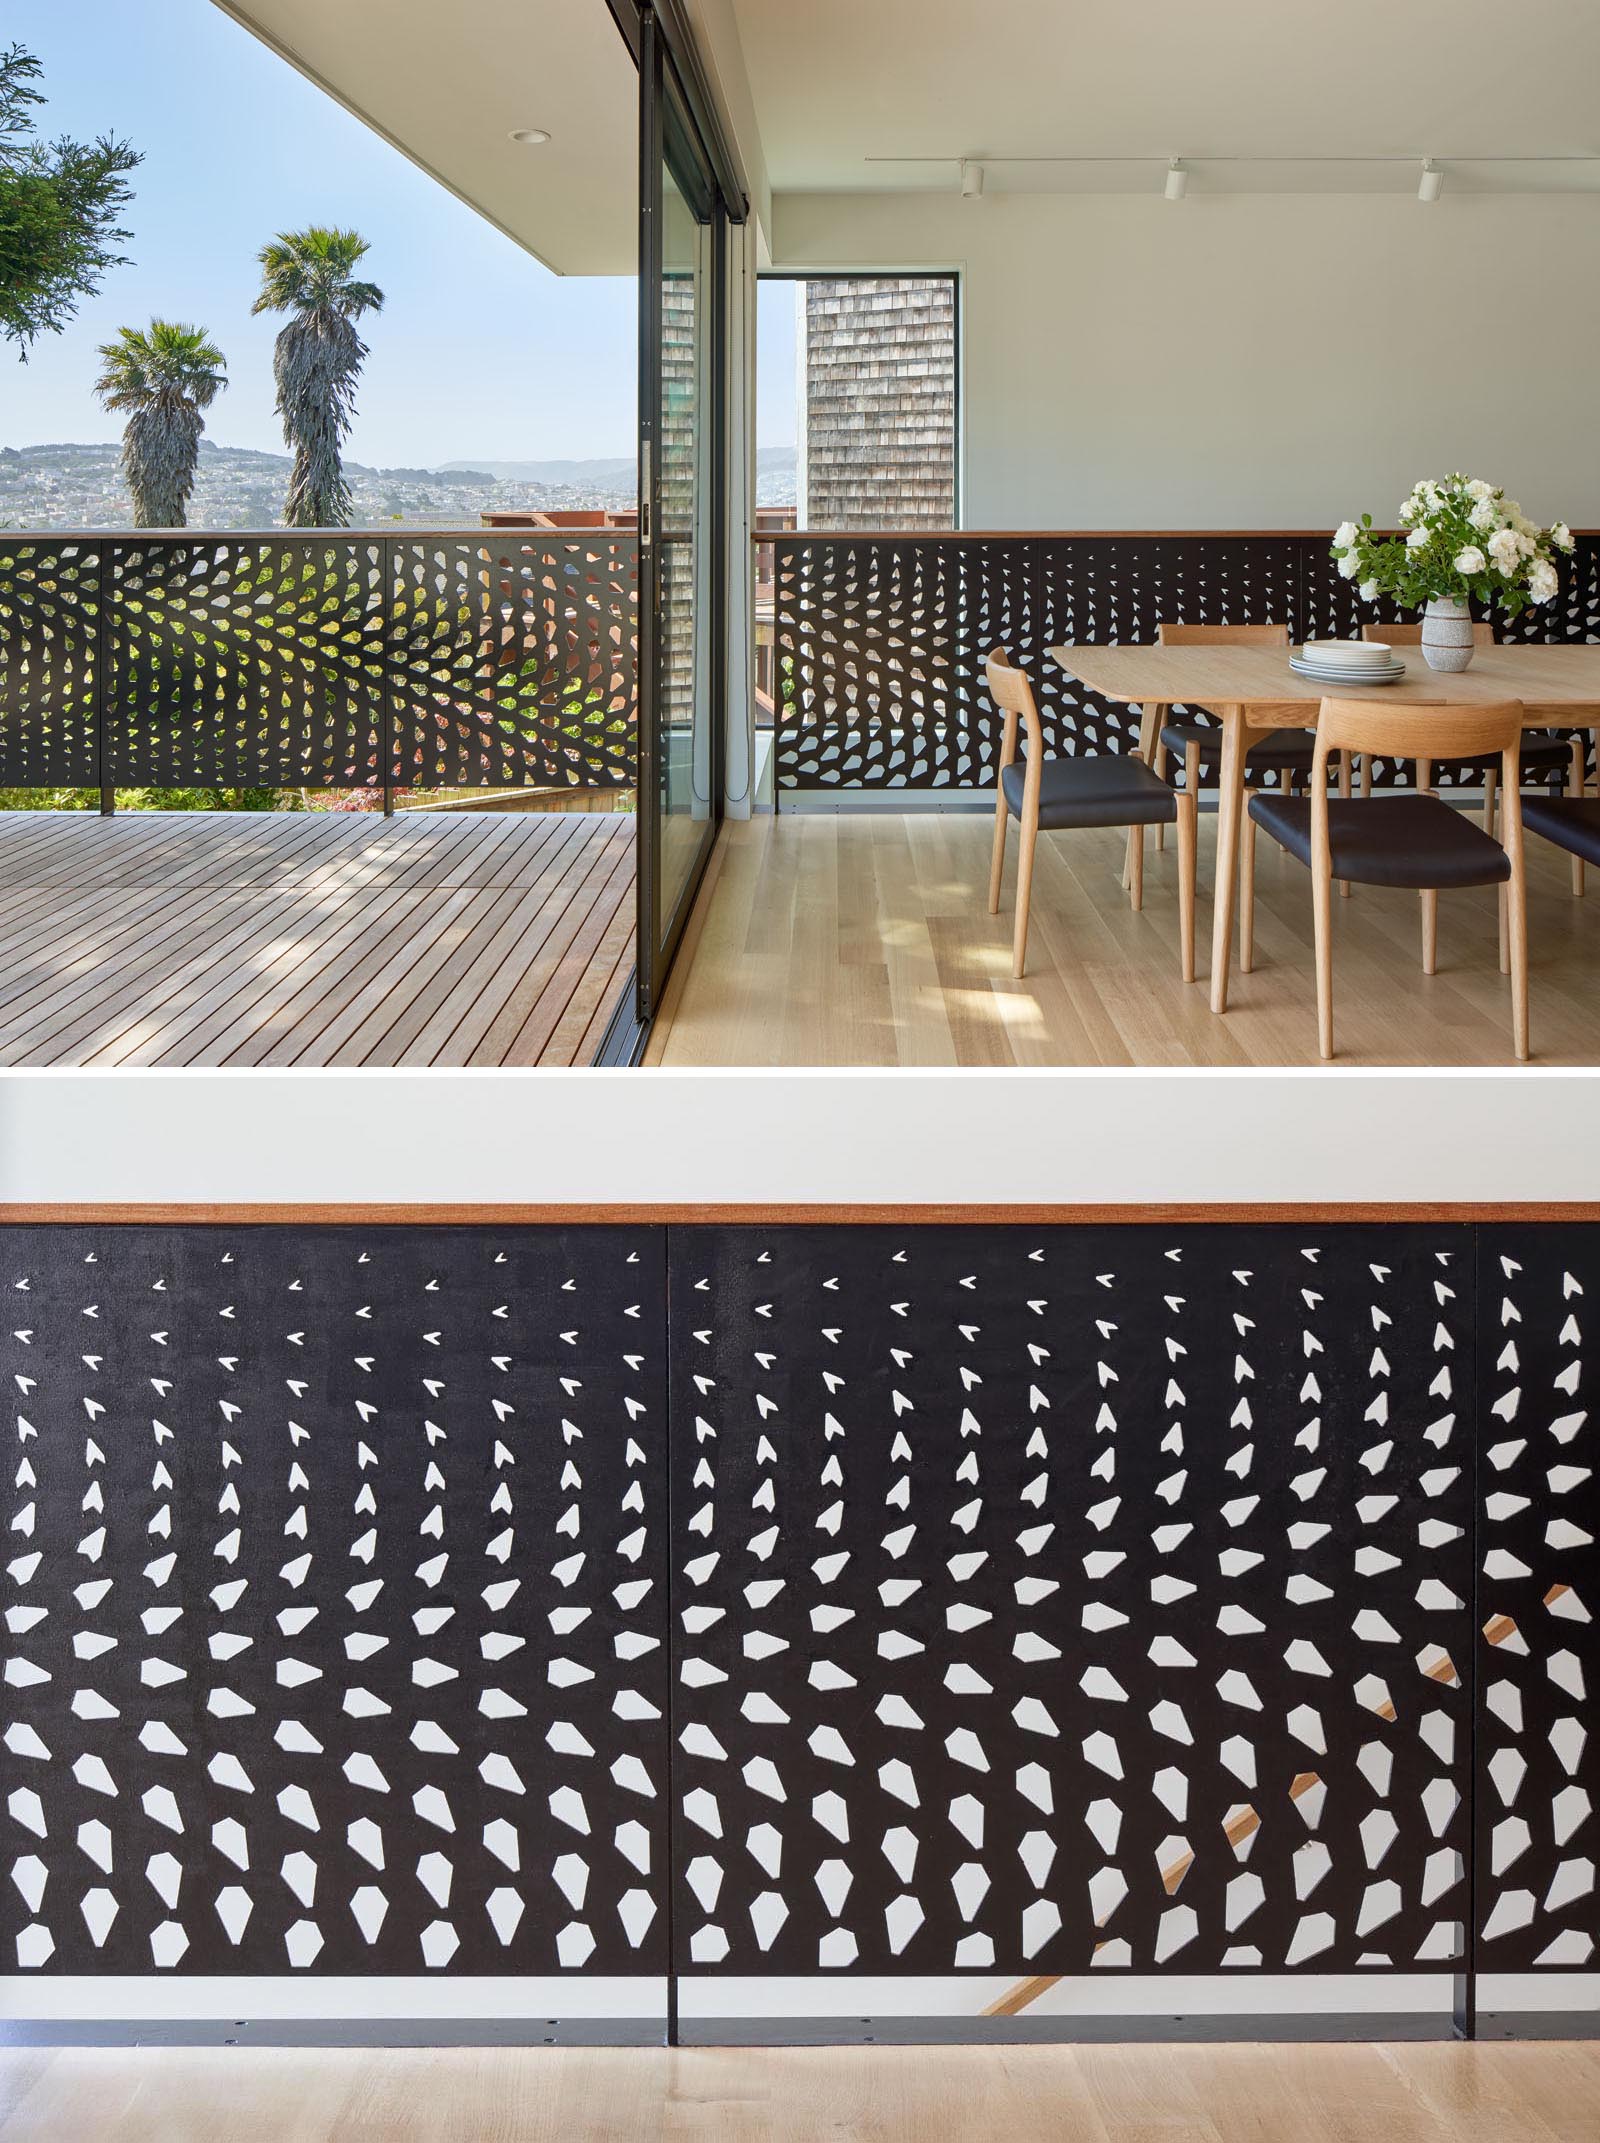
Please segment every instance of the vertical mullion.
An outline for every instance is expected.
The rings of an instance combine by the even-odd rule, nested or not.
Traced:
[[[654,1013],[659,929],[657,890],[659,842],[659,799],[657,731],[659,721],[656,628],[658,582],[656,506],[661,364],[660,116],[663,76],[659,31],[653,6],[641,10],[639,214],[640,218],[639,328],[639,565],[637,599],[638,689],[637,699],[636,900],[638,1018],[646,1022]]]

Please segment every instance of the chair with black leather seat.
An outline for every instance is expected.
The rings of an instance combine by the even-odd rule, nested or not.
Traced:
[[[1438,890],[1488,885],[1501,887],[1501,968],[1511,974],[1514,1052],[1519,1061],[1528,1057],[1526,926],[1521,801],[1517,775],[1523,708],[1515,701],[1484,705],[1411,704],[1387,709],[1373,700],[1323,699],[1320,707],[1309,797],[1256,794],[1248,806],[1253,820],[1311,870],[1316,952],[1319,1046],[1324,1060],[1333,1055],[1331,932],[1333,882],[1409,887],[1422,893],[1423,972],[1436,972]],[[1328,759],[1339,750],[1417,759],[1458,759],[1497,753],[1504,783],[1504,843],[1425,790],[1378,798],[1328,798]]]
[[[1545,732],[1525,732],[1520,748],[1520,784],[1542,778],[1549,782],[1565,777],[1572,793],[1582,794],[1584,775],[1584,744]],[[1492,836],[1496,829],[1497,799],[1501,770],[1497,754],[1481,753],[1466,756],[1452,755],[1445,763],[1452,768],[1482,773],[1484,790],[1484,827]],[[1420,623],[1363,626],[1363,639],[1398,646],[1420,646],[1422,628]],[[1415,777],[1418,790],[1431,789],[1438,761],[1418,760]],[[1493,626],[1486,621],[1474,621],[1474,643],[1480,648],[1494,645]],[[1364,755],[1361,773],[1361,795],[1370,797],[1372,781],[1372,755]],[[1574,869],[1573,891],[1582,892],[1582,879]],[[1441,673],[1448,689],[1448,673]]]
[[[1600,799],[1582,794],[1551,797],[1530,794],[1521,800],[1523,827],[1566,851],[1579,869],[1586,863],[1600,867]]]
[[[1019,979],[1024,973],[1035,848],[1039,830],[1178,825],[1180,952],[1183,980],[1194,980],[1195,805],[1193,796],[1180,796],[1138,756],[1113,754],[1049,759],[1044,752],[1042,726],[1028,676],[997,648],[985,664],[988,687],[1005,718],[1000,759],[989,902],[991,915],[999,911],[1008,819],[1014,815],[1020,824],[1013,972]],[[1142,842],[1129,889],[1134,910],[1142,908]],[[1018,759],[1019,727],[1026,730],[1026,758]]]
[[[1214,776],[1220,765],[1222,730],[1219,723],[1209,720],[1166,721],[1167,708],[1157,708],[1158,734],[1151,761],[1157,773],[1167,778],[1169,754],[1176,757],[1184,767],[1184,790],[1197,798],[1203,774]],[[1246,764],[1246,795],[1253,793],[1259,775],[1276,773],[1280,790],[1287,793],[1293,781],[1310,779],[1314,746],[1311,732],[1299,726],[1272,732],[1250,748]],[[1289,648],[1287,625],[1189,624],[1163,621],[1157,627],[1161,645],[1257,645]],[[1253,852],[1247,836],[1241,858],[1240,917],[1240,968],[1243,973],[1253,972]],[[1133,848],[1143,846],[1142,832],[1130,834],[1130,868]]]

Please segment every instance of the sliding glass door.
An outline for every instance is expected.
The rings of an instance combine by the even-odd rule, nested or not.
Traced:
[[[726,224],[715,177],[652,10],[645,10],[641,53],[640,504],[639,1007],[641,1019],[653,1014],[717,829],[720,813],[726,635],[721,627],[726,566],[723,453],[724,299]]]

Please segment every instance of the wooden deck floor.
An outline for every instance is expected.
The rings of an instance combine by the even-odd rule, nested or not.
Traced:
[[[725,828],[645,1060],[666,1066],[949,1065],[1285,1066],[1318,1064],[1309,873],[1263,837],[1258,845],[1256,971],[1233,977],[1227,1016],[1212,1015],[1205,987],[1183,985],[1178,970],[1175,849],[1149,853],[1143,914],[1132,914],[1119,884],[1124,836],[1100,830],[1040,836],[1027,976],[1012,980],[1010,951],[1016,844],[1013,833],[1000,915],[986,913],[992,821],[986,814],[841,812],[770,815]],[[1336,1064],[1474,1066],[1512,1063],[1509,990],[1498,970],[1496,898],[1492,888],[1440,896],[1438,973],[1422,974],[1417,895],[1362,887],[1334,905]],[[1570,897],[1568,858],[1532,837],[1527,841],[1532,1049],[1538,1064],[1600,1064],[1600,875],[1591,871],[1585,898]],[[1207,977],[1216,818],[1200,818],[1199,970]]]
[[[584,1065],[591,1061],[633,966],[634,818],[622,813],[402,813],[388,821],[366,814],[125,813],[109,820],[88,813],[0,812],[0,1066],[265,1066]]]

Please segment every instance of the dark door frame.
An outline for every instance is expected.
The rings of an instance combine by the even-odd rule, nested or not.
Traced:
[[[727,230],[749,213],[744,187],[677,0],[607,0],[639,69],[639,503],[637,938],[634,994],[628,1035],[608,1035],[601,1062],[637,1062],[700,887],[721,822],[727,705],[728,536],[727,371],[728,365]],[[661,394],[661,174],[670,120],[685,155],[704,181],[698,209],[708,218],[712,237],[706,361],[710,366],[709,455],[710,517],[705,536],[714,556],[705,629],[710,637],[709,821],[695,864],[682,888],[668,890],[665,912],[661,887],[657,699]]]

